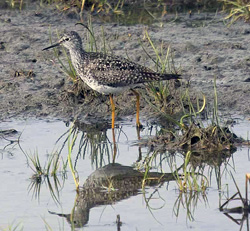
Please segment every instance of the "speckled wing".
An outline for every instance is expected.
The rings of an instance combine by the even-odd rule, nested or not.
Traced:
[[[173,79],[177,79],[181,77],[179,75],[171,74],[162,74],[156,73],[150,69],[143,66],[139,65],[124,58],[113,56],[105,55],[101,53],[88,53],[88,57],[89,63],[87,64],[89,73],[98,83],[102,85],[106,85],[112,87],[120,87],[139,84],[154,81],[166,80]]]

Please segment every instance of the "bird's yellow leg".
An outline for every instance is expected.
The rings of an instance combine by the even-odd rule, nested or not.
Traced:
[[[113,144],[113,161],[111,162],[115,163],[116,156],[117,152],[117,148],[116,144],[115,135],[114,128],[112,128],[112,132]]]
[[[141,127],[141,124],[139,120],[139,116],[140,106],[140,96],[138,92],[132,89],[130,90],[135,94],[137,102],[136,100],[136,110],[137,108],[136,117],[136,123],[137,127]]]
[[[113,95],[111,94],[109,95],[110,99],[112,114],[112,129],[114,129],[115,119],[115,105],[113,99]]]

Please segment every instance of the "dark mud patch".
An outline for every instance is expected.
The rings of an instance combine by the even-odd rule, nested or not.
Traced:
[[[93,27],[98,43],[102,49],[102,25],[105,33],[106,43],[111,48],[114,54],[129,58],[138,63],[154,68],[152,61],[146,55],[140,45],[139,39],[142,39],[144,46],[152,56],[153,51],[147,42],[143,40],[145,29],[147,29],[155,45],[159,46],[163,43],[166,48],[170,45],[175,55],[175,65],[182,68],[183,79],[190,80],[190,92],[203,92],[207,97],[208,101],[212,102],[214,97],[213,88],[213,78],[217,76],[217,87],[219,107],[220,112],[246,115],[250,113],[249,68],[250,68],[248,51],[250,47],[249,41],[250,35],[249,25],[241,21],[228,28],[225,23],[222,15],[214,13],[206,13],[198,14],[194,13],[190,19],[190,14],[180,14],[175,22],[166,17],[161,23],[157,21],[149,26],[139,24],[127,26],[114,23],[103,24],[100,19],[93,18]],[[108,98],[104,96],[92,97],[88,100],[83,97],[76,96],[70,92],[73,84],[63,72],[52,52],[42,52],[43,48],[49,45],[49,33],[51,29],[53,42],[57,39],[56,30],[76,30],[84,39],[84,43],[86,43],[85,31],[79,26],[75,26],[77,19],[58,12],[54,7],[44,8],[31,3],[25,10],[0,10],[0,19],[1,36],[0,43],[0,72],[1,76],[0,83],[0,118],[4,119],[12,117],[42,117],[73,118],[77,117],[83,119],[110,119],[110,111]],[[118,119],[135,113],[135,99],[128,91],[116,98]],[[142,99],[142,114],[146,117],[151,109]]]

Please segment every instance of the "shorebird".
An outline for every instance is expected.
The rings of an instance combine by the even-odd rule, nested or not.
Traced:
[[[139,115],[140,101],[140,96],[138,92],[134,90],[137,86],[148,82],[166,80],[175,79],[179,79],[181,75],[175,74],[165,74],[157,73],[150,69],[121,57],[95,52],[87,52],[83,49],[81,38],[77,32],[73,31],[64,34],[57,43],[43,49],[46,50],[61,45],[68,49],[70,54],[72,63],[78,75],[89,87],[98,92],[109,96],[112,110],[112,129],[114,129],[115,123],[115,105],[113,99],[113,94],[122,92],[127,89],[131,89],[135,95],[137,100],[136,106],[137,110],[136,117],[136,125],[140,127]]]

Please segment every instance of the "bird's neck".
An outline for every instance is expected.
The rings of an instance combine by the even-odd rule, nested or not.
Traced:
[[[70,49],[70,53],[71,59],[73,65],[77,72],[78,69],[79,71],[79,65],[81,65],[82,61],[84,58],[84,54],[86,53],[82,47],[81,47],[77,49]]]

